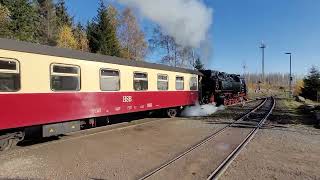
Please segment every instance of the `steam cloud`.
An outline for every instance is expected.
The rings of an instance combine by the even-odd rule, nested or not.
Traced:
[[[216,107],[216,105],[215,104],[211,104],[201,105],[198,103],[194,106],[192,106],[188,107],[182,111],[181,115],[184,117],[196,117],[207,116],[211,115],[220,110],[224,110],[226,108],[223,106]]]
[[[174,37],[177,43],[183,46],[190,46],[194,48],[199,48],[202,42],[206,40],[207,35],[212,22],[212,9],[207,7],[205,4],[198,0],[117,0],[121,3],[136,8],[140,11],[142,15],[146,17],[160,26],[164,32],[173,37]]]

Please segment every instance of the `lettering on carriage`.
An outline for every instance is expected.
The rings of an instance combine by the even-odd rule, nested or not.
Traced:
[[[90,113],[97,114],[98,114],[102,112],[102,109],[100,108],[97,108],[89,110],[92,112]]]
[[[123,96],[123,102],[125,103],[129,103],[133,101],[133,100],[132,96]]]
[[[152,108],[153,106],[153,104],[152,103],[148,103],[147,106],[148,108]]]

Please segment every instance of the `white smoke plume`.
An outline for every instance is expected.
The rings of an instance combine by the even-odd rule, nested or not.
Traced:
[[[175,38],[176,42],[180,45],[184,46],[188,46],[199,49],[201,42],[205,41],[209,30],[212,23],[212,9],[208,7],[202,2],[199,0],[117,0],[121,3],[130,6],[139,10],[141,14],[157,24],[161,27],[164,32],[171,36]]]
[[[198,117],[209,116],[215,113],[220,110],[224,110],[225,108],[226,107],[222,106],[217,107],[215,104],[211,104],[201,105],[198,103],[194,106],[191,106],[186,108],[182,111],[181,116],[186,117]]]

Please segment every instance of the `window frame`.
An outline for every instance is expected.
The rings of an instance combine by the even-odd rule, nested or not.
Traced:
[[[190,76],[189,87],[190,91],[198,91],[199,90],[199,86],[198,77],[194,76],[192,76],[191,78]],[[191,79],[194,78],[196,79],[197,86],[196,84],[196,89],[194,90],[191,89]]]
[[[184,91],[185,89],[185,77],[183,76],[177,75],[175,79],[175,89],[178,91]],[[181,89],[177,89],[177,81],[178,83],[177,78],[180,77],[181,78],[182,76],[183,80],[183,88]],[[180,82],[181,82],[181,81],[180,80]]]
[[[149,76],[147,72],[135,71],[133,73],[133,82],[132,80],[133,84],[133,90],[136,91],[148,91],[149,89]],[[147,76],[147,79],[146,77],[148,85],[146,90],[136,90],[134,85],[135,81],[136,80],[134,75],[137,73],[144,74],[148,75]],[[140,80],[143,78],[139,78]]]
[[[21,91],[22,87],[22,83],[21,68],[20,61],[17,59],[12,58],[0,57],[0,61],[12,61],[16,62],[16,70],[10,70],[0,69],[0,73],[13,74],[18,74],[19,76],[19,88],[17,90],[11,91],[1,91],[0,89],[0,93],[8,93],[17,92]]]
[[[167,74],[163,74],[159,73],[158,75],[157,73],[157,90],[160,91],[169,91],[169,87],[170,85],[169,80],[170,82],[169,77],[169,75]],[[160,81],[165,82],[167,82],[168,85],[166,90],[160,90],[158,87],[158,82]],[[159,76],[166,76],[167,78],[167,80],[166,81],[164,80],[159,80]]]
[[[100,68],[99,71],[99,82],[100,90],[104,92],[116,92],[121,91],[121,73],[119,69],[104,68]],[[101,83],[102,77],[103,77],[101,73],[102,71],[103,70],[117,71],[119,75],[119,90],[102,90]],[[106,77],[108,77],[107,75]]]
[[[51,63],[50,66],[50,87],[51,91],[56,92],[80,92],[82,88],[82,84],[81,71],[81,67],[78,65],[72,64],[56,63]],[[52,87],[52,76],[67,76],[78,77],[79,79],[79,89],[77,90],[54,90]],[[69,73],[59,73],[53,72],[53,68],[56,64],[57,66],[70,67],[74,67],[78,68],[78,72],[77,74]]]

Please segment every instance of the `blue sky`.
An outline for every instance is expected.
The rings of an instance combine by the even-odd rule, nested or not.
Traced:
[[[213,9],[213,24],[210,31],[211,42],[213,48],[212,55],[207,64],[210,68],[224,71],[241,73],[244,62],[247,66],[247,71],[252,72],[261,72],[261,52],[258,47],[262,40],[267,44],[266,55],[266,72],[289,72],[289,57],[283,53],[289,51],[293,53],[293,72],[297,74],[306,74],[312,65],[320,66],[320,0],[205,0],[204,2]],[[75,20],[84,23],[96,15],[96,11],[98,7],[98,0],[66,0],[70,13],[75,16]],[[151,30],[151,23],[142,17],[140,18],[143,29],[147,32]],[[154,56],[150,56],[151,59],[156,59]]]

